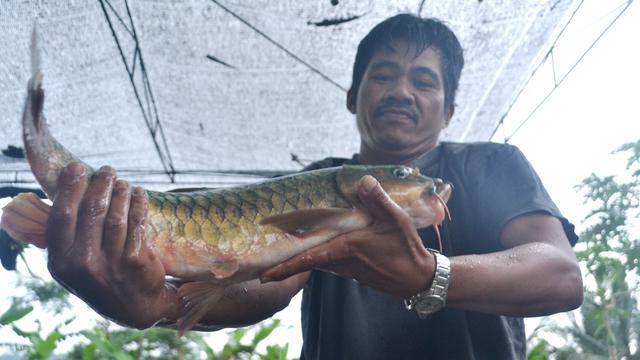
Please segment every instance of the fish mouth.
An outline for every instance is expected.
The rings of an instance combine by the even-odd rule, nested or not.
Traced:
[[[445,216],[450,219],[450,214],[447,205],[447,203],[452,193],[453,189],[453,185],[438,178],[433,178],[432,186],[428,187],[423,191],[422,195],[423,199],[430,203],[435,200],[442,206],[441,210],[442,212],[438,217],[440,221],[444,220]]]
[[[435,189],[434,194],[436,194],[444,203],[448,202],[453,190],[453,185],[440,179],[434,179],[434,185]]]

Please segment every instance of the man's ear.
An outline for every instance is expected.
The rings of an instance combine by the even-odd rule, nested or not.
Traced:
[[[455,111],[455,105],[453,104],[451,104],[446,111],[445,116],[445,120],[443,126],[442,124],[442,129],[448,127],[453,116]]]
[[[346,102],[346,106],[349,111],[353,114],[356,114],[356,96],[353,92],[351,88],[347,91]]]

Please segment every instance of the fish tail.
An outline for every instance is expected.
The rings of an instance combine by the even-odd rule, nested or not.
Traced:
[[[6,231],[13,239],[25,243],[32,244],[40,248],[46,248],[47,244],[46,237],[46,230],[50,209],[51,207],[43,202],[33,193],[21,193],[12,199],[2,210],[2,216],[0,222],[0,227]]]
[[[216,304],[221,299],[224,294],[224,287],[215,283],[204,281],[196,281],[183,284],[178,290],[178,294],[183,304],[183,308],[184,314],[177,320],[178,334],[179,338],[187,331],[195,326],[205,315],[212,305]]]
[[[34,176],[50,199],[54,197],[57,191],[58,181],[58,176],[63,167],[73,161],[81,163],[86,169],[88,175],[85,179],[89,179],[94,170],[88,165],[83,163],[61,145],[50,133],[43,113],[44,99],[44,91],[42,87],[41,57],[37,42],[37,30],[34,24],[31,40],[31,77],[28,82],[27,95],[24,107],[22,120],[23,130],[23,137],[27,158]]]

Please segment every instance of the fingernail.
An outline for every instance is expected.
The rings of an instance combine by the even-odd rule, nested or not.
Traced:
[[[360,187],[367,193],[374,189],[377,185],[378,183],[376,179],[373,177],[368,175],[363,177],[360,181]]]
[[[262,284],[274,281],[274,279],[268,276],[262,276],[261,278],[260,276],[260,281]]]
[[[115,188],[120,189],[124,189],[128,188],[129,185],[127,181],[126,180],[118,179],[115,184]]]
[[[70,162],[66,168],[68,174],[74,177],[78,177],[85,174],[85,168],[80,164],[76,162]]]
[[[134,195],[139,196],[144,196],[145,194],[145,192],[143,188],[139,186],[136,186],[134,190]]]
[[[112,167],[107,165],[100,167],[99,171],[104,172],[115,173],[115,169]]]
[[[118,195],[123,195],[128,194],[129,186],[128,182],[124,180],[118,179],[115,184],[114,187],[114,193]]]

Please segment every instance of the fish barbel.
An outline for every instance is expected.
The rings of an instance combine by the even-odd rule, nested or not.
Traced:
[[[180,333],[194,326],[211,306],[215,305],[228,285],[258,278],[261,272],[290,258],[295,255],[344,233],[364,228],[372,222],[372,218],[361,205],[357,193],[359,181],[365,175],[373,176],[394,201],[410,215],[416,228],[437,225],[443,221],[452,187],[442,181],[421,175],[418,170],[404,166],[346,166],[310,171],[249,185],[223,189],[180,193],[148,191],[148,214],[145,238],[161,260],[167,274],[186,281],[179,287],[179,294],[187,306],[178,323]],[[88,182],[95,170],[71,154],[50,134],[43,114],[44,94],[34,31],[32,42],[32,76],[29,82],[23,117],[23,138],[27,157],[33,174],[49,198],[53,199],[57,191],[59,172],[73,160],[84,165]],[[3,209],[1,225],[15,239],[46,248],[46,229],[49,207],[31,193],[19,195]]]

